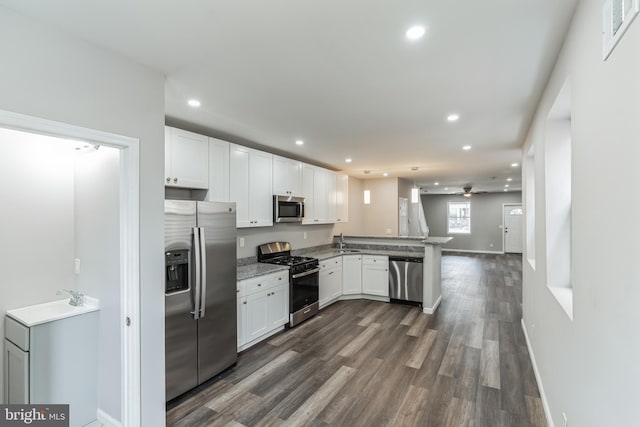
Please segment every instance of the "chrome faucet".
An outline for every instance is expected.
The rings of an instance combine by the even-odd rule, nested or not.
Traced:
[[[342,250],[344,249],[344,245],[345,245],[343,233],[341,231],[339,238],[340,236],[339,245],[339,249]]]
[[[83,306],[84,302],[84,294],[81,293],[77,291],[64,289],[59,289],[55,294],[60,295],[64,292],[68,293],[71,297],[69,301],[69,305],[78,307]]]

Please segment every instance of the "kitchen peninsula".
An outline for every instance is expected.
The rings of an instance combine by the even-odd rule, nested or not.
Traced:
[[[339,247],[321,248],[300,251],[308,255],[323,260],[338,256],[351,254],[391,256],[396,255],[411,255],[417,257],[424,257],[423,264],[423,297],[422,304],[424,313],[433,314],[441,302],[441,246],[451,241],[453,237],[430,237],[416,236],[408,237],[386,236],[361,236],[351,235],[342,237],[344,244],[342,251]],[[339,244],[341,236],[334,236],[334,246]]]

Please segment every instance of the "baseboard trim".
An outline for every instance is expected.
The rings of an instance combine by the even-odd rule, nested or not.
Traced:
[[[121,423],[108,414],[99,408],[97,411],[97,420],[105,426],[103,427],[121,427]]]
[[[474,250],[453,249],[447,248],[442,248],[442,252],[454,252],[469,253],[490,254],[499,254],[503,256],[504,252],[500,251],[494,251]]]
[[[541,398],[548,426],[550,427],[554,427],[554,424],[549,405],[546,396],[533,351],[525,324],[524,318],[521,319],[521,324],[532,365],[535,377],[537,383]]]
[[[441,302],[442,298],[440,295],[432,307],[423,307],[423,313],[427,314],[431,314],[435,313]]]

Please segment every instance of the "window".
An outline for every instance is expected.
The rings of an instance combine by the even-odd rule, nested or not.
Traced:
[[[471,234],[470,202],[466,201],[467,202],[448,202],[448,233],[452,233]]]

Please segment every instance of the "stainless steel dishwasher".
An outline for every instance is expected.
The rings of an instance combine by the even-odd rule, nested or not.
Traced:
[[[422,304],[423,300],[423,258],[419,257],[403,256],[389,256],[389,294],[391,299],[400,302],[408,302]]]

